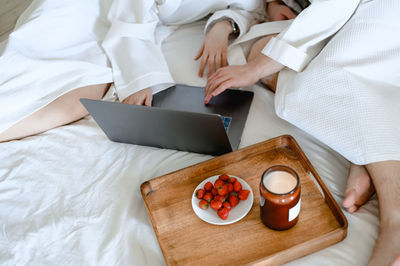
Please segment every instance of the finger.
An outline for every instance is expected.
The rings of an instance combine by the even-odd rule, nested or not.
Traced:
[[[139,96],[135,98],[134,104],[137,105],[143,105],[143,104],[145,100],[145,96],[143,95],[139,95]]]
[[[208,104],[212,97],[214,97],[218,95],[228,88],[230,87],[230,79],[228,79],[221,83],[215,88],[212,88],[209,92],[207,96],[206,95],[204,103]]]
[[[355,189],[351,189],[347,191],[346,191],[344,199],[342,203],[342,206],[348,209],[354,206],[355,206],[356,201],[357,197],[357,193]]]
[[[232,86],[232,81],[233,80],[229,79],[225,81],[218,86],[211,94],[212,97],[214,97],[220,94]]]
[[[223,73],[220,68],[219,70],[218,70],[211,75],[207,80],[207,82],[205,90],[205,96],[209,94],[208,93],[210,89],[211,85],[215,79],[216,79],[220,78]]]
[[[230,79],[228,76],[221,76],[221,77],[214,79],[210,84],[210,88],[214,88],[208,93],[211,93],[221,84],[226,81]]]
[[[145,105],[150,107],[152,102],[152,94],[148,94],[145,99]]]
[[[220,67],[221,69],[221,66],[222,54],[217,54],[215,57],[215,71],[217,71]]]
[[[204,41],[200,48],[197,55],[194,59],[194,60],[198,60],[202,55],[204,50]]]
[[[208,60],[207,73],[207,77],[210,77],[214,71],[214,55],[210,56]]]
[[[204,55],[201,61],[201,62],[198,75],[199,77],[203,77],[204,70],[207,62],[208,60],[208,55]]]
[[[227,62],[227,53],[225,49],[224,50],[222,53],[222,67],[224,67],[228,65]]]
[[[123,101],[124,104],[133,104],[135,97],[129,97],[125,99]]]
[[[209,82],[213,80],[214,79],[218,78],[224,74],[223,69],[221,68],[219,69],[213,73],[209,78],[208,76],[208,81],[206,82]]]
[[[282,12],[281,14],[277,15],[276,20],[280,21],[283,20],[287,20],[286,14],[285,16]]]
[[[288,9],[283,12],[283,13],[287,19],[292,19],[296,18],[296,15],[289,9]]]

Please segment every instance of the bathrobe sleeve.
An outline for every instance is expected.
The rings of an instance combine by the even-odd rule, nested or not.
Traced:
[[[333,35],[348,21],[355,11],[361,0],[314,0],[309,7],[302,11],[293,21],[291,25],[274,38],[272,38],[262,51],[263,54],[269,57],[291,69],[298,72],[302,71],[307,64],[319,53]]]
[[[169,87],[174,81],[169,71],[167,64],[160,47],[156,42],[155,37],[156,28],[159,23],[159,19],[156,10],[154,0],[114,0],[109,12],[108,17],[111,24],[110,28],[102,44],[105,51],[112,66],[114,83],[120,102],[134,93],[146,88],[151,87],[155,93]]]
[[[249,29],[251,25],[256,16],[256,12],[247,11],[240,8],[232,5],[228,9],[216,11],[208,20],[205,27],[205,33],[206,33],[211,29],[214,24],[222,20],[229,19],[233,20],[238,26],[240,32],[238,37],[239,37],[245,34]]]

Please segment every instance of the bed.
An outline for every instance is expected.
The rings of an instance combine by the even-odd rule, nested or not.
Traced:
[[[206,155],[110,142],[91,117],[87,117],[71,124],[51,130],[36,136],[0,144],[0,265],[161,265],[165,264],[140,192],[140,184],[146,180],[213,158]],[[277,117],[274,110],[274,94],[259,85],[250,88],[255,94],[241,141],[240,147],[245,147],[284,134],[290,134],[296,139],[338,203],[342,202],[347,177],[349,163],[337,153],[311,136]],[[378,206],[376,197],[373,198],[355,214],[345,214],[349,222],[348,235],[344,240],[335,245],[292,262],[288,265],[363,265],[367,263],[379,231]],[[166,40],[163,47],[171,71],[177,83],[200,86],[205,85],[205,80],[196,76],[198,65],[193,59],[202,40],[204,21],[181,27]]]

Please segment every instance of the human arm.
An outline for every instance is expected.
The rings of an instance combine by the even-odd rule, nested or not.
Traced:
[[[205,96],[204,103],[208,104],[212,97],[214,97],[218,95],[224,91],[229,88],[237,88],[250,86],[256,83],[260,79],[278,72],[284,68],[284,66],[278,62],[262,54],[260,54],[251,61],[244,65],[238,66],[230,66],[221,68],[216,72],[207,80],[207,84],[205,90]]]
[[[242,35],[248,31],[249,27],[255,16],[254,12],[244,10],[238,7],[232,6],[227,9],[217,11],[209,18],[205,27],[205,32],[206,36],[204,41],[200,48],[195,60],[201,59],[198,76],[202,77],[205,69],[207,66],[207,75],[208,77],[219,68],[227,65],[227,51],[229,39],[231,37],[237,37]],[[256,5],[252,8],[256,9]]]
[[[220,68],[227,65],[227,51],[229,35],[234,31],[230,22],[226,20],[222,20],[213,25],[210,31],[206,35],[205,39],[195,59],[196,60],[201,58],[198,76],[203,77],[204,70],[207,65],[207,77],[209,77],[212,73]]]
[[[337,32],[347,21],[355,11],[360,0],[315,0],[310,6],[297,16],[289,27],[271,40],[262,51],[260,55],[263,55],[278,63],[291,69],[298,72],[302,71],[307,64],[319,53],[326,44],[331,36]],[[237,77],[230,79],[232,68],[226,69],[222,68],[209,78],[210,82],[207,82],[205,102],[208,102],[210,98],[217,95],[229,87],[241,87],[241,77]],[[248,64],[241,67],[249,69],[247,78],[253,83],[247,82],[247,87],[258,81],[258,71],[249,71],[253,68],[253,63],[249,62]],[[217,74],[219,75],[218,82],[211,82]],[[271,68],[270,63],[265,63],[264,68]],[[326,16],[329,11],[330,16]]]
[[[103,47],[112,66],[114,83],[120,101],[123,101],[134,93],[143,94],[143,90],[149,88],[155,93],[166,88],[174,83],[161,49],[160,45],[156,43],[155,36],[155,31],[159,21],[156,11],[156,7],[153,0],[114,0],[108,15],[111,26],[102,44]]]

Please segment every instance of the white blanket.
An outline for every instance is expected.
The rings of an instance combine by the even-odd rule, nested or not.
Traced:
[[[140,193],[140,183],[167,173],[211,158],[210,156],[110,142],[90,116],[78,122],[18,141],[0,143],[0,265],[161,265],[165,263]],[[241,148],[283,134],[292,134],[299,143],[336,200],[340,203],[343,197],[349,163],[332,150],[309,135],[277,117],[274,111],[274,95],[261,87],[253,86],[255,95],[242,138]],[[378,232],[378,210],[376,198],[352,215],[346,214],[349,221],[348,237],[340,243],[290,263],[294,265],[365,265],[372,251]],[[202,40],[203,25],[194,24],[183,27],[169,38],[164,47],[174,78],[179,82],[195,85],[204,85],[204,80],[196,77],[198,63],[192,60]]]

